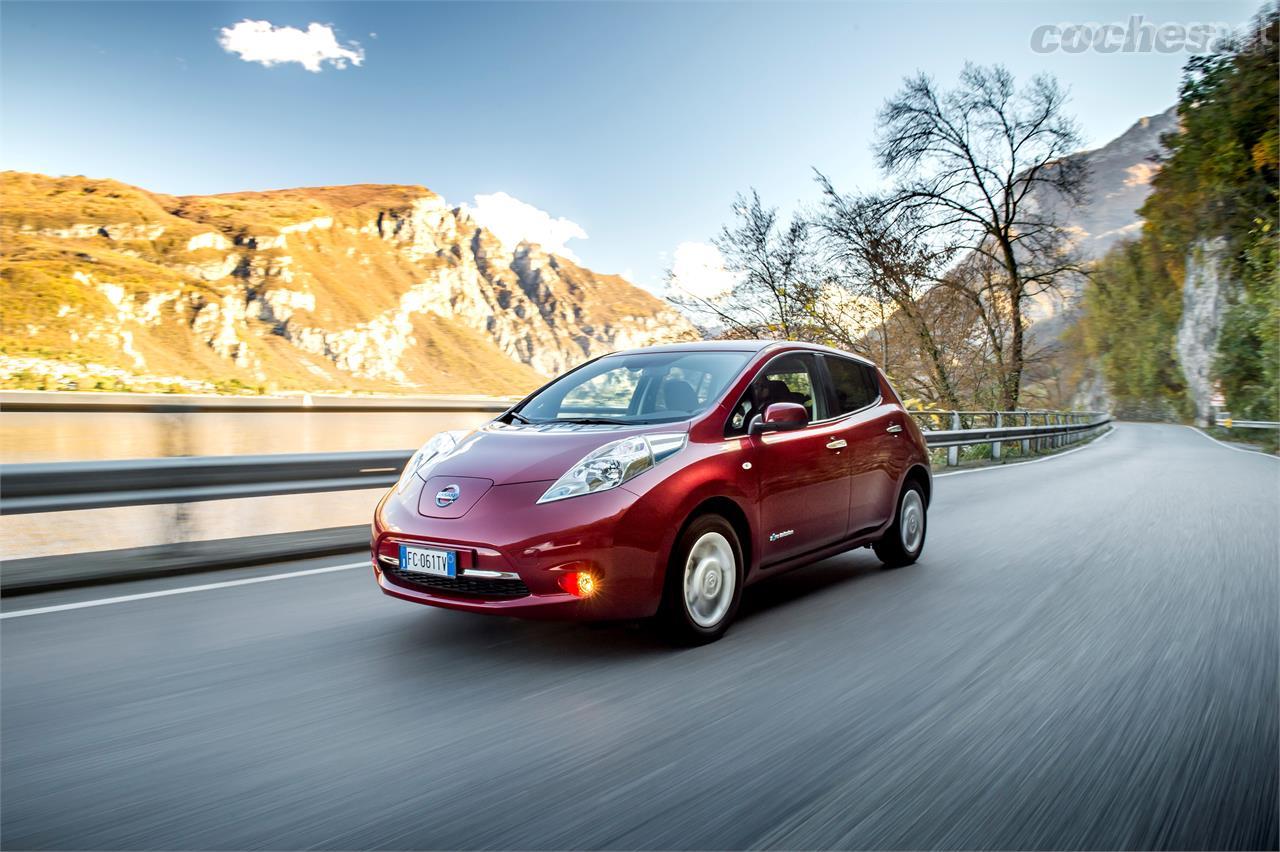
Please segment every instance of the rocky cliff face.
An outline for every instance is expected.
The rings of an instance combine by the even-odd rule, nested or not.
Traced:
[[[1235,289],[1233,283],[1224,273],[1228,248],[1226,240],[1219,237],[1197,242],[1188,255],[1183,290],[1183,308],[1177,334],[1177,351],[1189,394],[1195,406],[1197,420],[1206,426],[1213,423],[1212,397],[1214,393],[1211,371],[1224,315]]]
[[[465,393],[519,393],[589,357],[613,350],[691,337],[696,333],[678,312],[618,276],[599,275],[528,243],[509,251],[465,212],[424,188],[400,186],[329,187],[202,197],[165,197],[111,181],[3,174],[4,302],[5,322],[0,341],[0,373],[10,384],[40,382],[53,386],[90,383],[138,386],[175,385],[185,389],[248,386],[326,390],[394,390]]]

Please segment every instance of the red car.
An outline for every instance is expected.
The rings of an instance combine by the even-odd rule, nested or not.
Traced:
[[[384,593],[415,602],[474,612],[601,621],[659,617],[676,637],[697,643],[720,638],[733,618],[744,586],[807,562],[860,546],[869,546],[891,567],[915,562],[923,549],[932,480],[928,456],[920,431],[879,369],[861,358],[825,347],[786,342],[724,341],[660,346],[602,356],[565,373],[476,431],[437,434],[412,457],[396,486],[383,497],[375,511],[372,542],[375,576]]]

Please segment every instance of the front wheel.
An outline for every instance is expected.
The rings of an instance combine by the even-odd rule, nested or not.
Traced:
[[[682,644],[703,644],[720,638],[726,632],[739,604],[744,573],[742,549],[734,527],[722,516],[711,514],[696,518],[682,534],[677,542],[667,573],[660,616],[667,636]]]
[[[923,550],[927,528],[926,505],[919,485],[910,481],[905,485],[899,498],[894,522],[881,539],[873,544],[874,553],[888,568],[899,567],[915,563]]]

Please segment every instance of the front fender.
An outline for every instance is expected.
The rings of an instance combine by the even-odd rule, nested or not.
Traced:
[[[726,500],[732,503],[746,520],[749,536],[743,545],[750,554],[759,552],[754,537],[758,526],[757,499],[752,490],[754,482],[744,483],[736,440],[721,443],[688,447],[681,452],[695,452],[698,457],[664,473],[661,464],[623,486],[637,495],[637,500],[627,512],[627,528],[646,536],[655,553],[654,592],[660,596],[667,568],[678,536],[698,507],[712,500]]]

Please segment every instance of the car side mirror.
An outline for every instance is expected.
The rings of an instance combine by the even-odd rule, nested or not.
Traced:
[[[750,435],[757,435],[777,431],[790,431],[805,427],[809,422],[809,414],[805,406],[796,403],[780,402],[768,405],[765,410],[763,416],[757,415],[751,420],[748,429]]]

